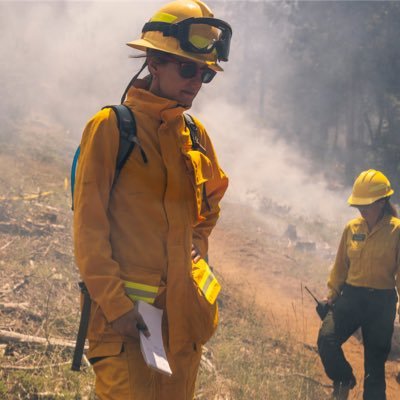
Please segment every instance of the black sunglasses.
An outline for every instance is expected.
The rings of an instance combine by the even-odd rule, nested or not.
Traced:
[[[185,79],[189,79],[194,78],[198,73],[201,69],[201,77],[202,83],[208,83],[212,81],[217,72],[207,67],[204,68],[199,66],[197,63],[189,61],[181,61],[173,57],[164,56],[166,57],[162,57],[163,60],[177,64],[179,67],[179,75]]]

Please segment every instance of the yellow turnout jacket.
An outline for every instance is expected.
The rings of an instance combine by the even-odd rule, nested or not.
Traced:
[[[366,221],[361,217],[351,220],[346,226],[342,235],[335,262],[328,281],[328,286],[330,289],[329,297],[333,299],[338,296],[344,283],[355,286],[379,289],[392,289],[396,287],[400,294],[400,220],[390,215],[385,215],[370,232]]]
[[[186,127],[182,114],[184,109],[174,101],[158,97],[143,89],[131,88],[125,103],[134,113],[137,125],[137,136],[148,159],[145,164],[137,144],[113,186],[114,176],[119,142],[119,136],[115,113],[110,109],[105,109],[97,113],[88,123],[83,134],[75,188],[74,235],[76,260],[82,277],[93,301],[88,336],[91,346],[90,357],[106,355],[119,348],[125,339],[112,330],[110,323],[133,308],[135,299],[143,299],[166,311],[167,321],[165,335],[171,352],[176,352],[187,343],[203,343],[211,336],[217,321],[215,306],[211,307],[202,296],[192,280],[191,244],[195,244],[203,257],[208,253],[208,238],[219,216],[219,203],[228,185],[228,179],[219,166],[212,144],[204,128],[199,121],[195,120],[205,153],[193,150],[189,131]],[[207,196],[208,206],[204,200],[203,193],[205,189]]]

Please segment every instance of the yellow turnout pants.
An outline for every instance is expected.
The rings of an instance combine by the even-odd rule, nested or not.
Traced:
[[[149,368],[145,363],[141,353],[139,341],[123,343],[122,350],[119,354],[102,358],[94,363],[93,367],[96,377],[95,392],[100,400],[192,400],[194,396],[195,383],[201,357],[201,346],[189,345],[176,355],[167,354],[173,375],[169,377],[161,374]]]

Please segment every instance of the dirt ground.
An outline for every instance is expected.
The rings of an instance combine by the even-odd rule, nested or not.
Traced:
[[[265,315],[269,328],[286,329],[292,337],[316,350],[316,340],[320,324],[313,301],[304,291],[303,284],[317,288],[320,295],[324,293],[325,270],[313,275],[313,271],[295,271],[305,267],[304,259],[314,259],[313,264],[318,263],[318,254],[311,253],[300,257],[288,247],[288,242],[274,229],[275,221],[269,226],[267,222],[257,219],[257,215],[240,208],[226,205],[220,221],[214,231],[210,247],[210,264],[223,276],[225,281],[240,287],[243,292]],[[354,335],[344,346],[345,354],[352,366],[358,383],[351,393],[351,399],[362,399],[363,365],[363,346]],[[400,371],[400,355],[398,342],[394,347],[386,366],[387,400],[399,399],[400,385],[396,381],[396,376]],[[321,364],[320,383],[331,384],[325,375]],[[396,320],[395,335],[398,341],[400,326]],[[322,266],[330,261],[320,259]]]

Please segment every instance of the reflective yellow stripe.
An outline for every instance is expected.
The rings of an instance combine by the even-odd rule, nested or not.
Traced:
[[[161,12],[156,14],[151,18],[151,22],[162,22],[171,23],[177,19],[177,17],[171,14]]]
[[[215,277],[214,278],[210,283],[206,291],[205,292],[205,296],[210,303],[213,305],[220,291],[221,287]]]
[[[215,277],[211,271],[209,273],[201,287],[202,287],[203,292],[205,292],[206,293],[209,289],[213,281],[216,280]]]
[[[155,298],[151,298],[147,297],[139,296],[131,294],[132,295],[128,294],[128,297],[132,300],[134,301],[141,300],[149,304],[153,304],[155,300]]]
[[[200,289],[204,295],[207,300],[213,305],[218,295],[220,291],[221,287],[216,278],[205,261],[205,260],[201,259],[196,263],[194,264],[195,270],[194,278]]]
[[[154,303],[154,301],[158,292],[158,287],[134,282],[124,281],[125,289],[127,295],[133,300],[142,300],[150,304]]]
[[[138,283],[134,282],[124,281],[124,283],[125,287],[130,288],[137,289],[153,293],[157,293],[158,291],[158,286],[154,286]]]

